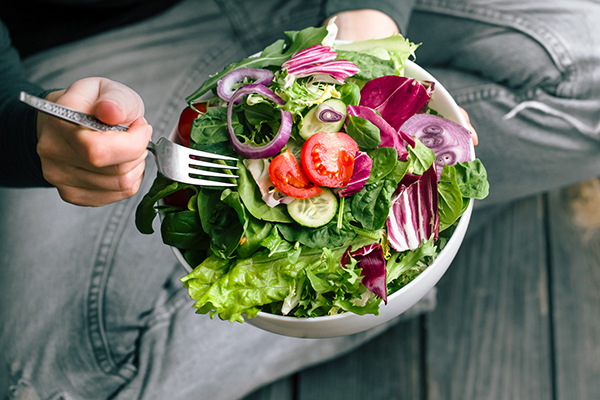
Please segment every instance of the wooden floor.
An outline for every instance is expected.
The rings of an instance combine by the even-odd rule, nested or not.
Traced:
[[[559,191],[519,201],[496,211],[490,222],[466,240],[450,268],[438,285],[438,305],[434,312],[400,324],[346,356],[301,372],[253,393],[245,400],[375,400],[379,399],[450,400],[600,400],[600,182],[594,179]]]

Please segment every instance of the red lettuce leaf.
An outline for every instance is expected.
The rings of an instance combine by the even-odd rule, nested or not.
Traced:
[[[421,110],[430,100],[433,87],[432,85],[425,86],[415,79],[391,75],[374,79],[366,83],[361,90],[361,99],[359,105],[371,108],[375,110],[391,125],[394,130],[399,131],[402,124],[409,118]]]
[[[387,233],[390,244],[396,251],[402,251],[416,249],[423,243],[432,239],[437,240],[439,231],[438,197],[437,186],[437,175],[434,163],[418,180],[414,181],[414,176],[399,185],[396,198],[391,208],[387,221]]]
[[[355,157],[353,173],[349,181],[348,185],[337,192],[338,196],[344,197],[359,192],[364,187],[365,183],[369,177],[372,167],[373,161],[365,152],[358,151]]]
[[[357,260],[358,267],[362,269],[361,276],[363,276],[362,283],[373,293],[382,299],[387,305],[387,293],[386,278],[387,274],[386,267],[386,262],[384,258],[382,246],[378,243],[374,243],[363,247],[353,252],[350,245],[342,257],[341,262],[342,266],[349,264],[351,257]]]

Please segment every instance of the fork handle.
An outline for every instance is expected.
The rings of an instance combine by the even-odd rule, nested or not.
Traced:
[[[130,128],[122,125],[110,125],[103,122],[88,114],[83,113],[61,105],[57,104],[23,92],[20,92],[20,100],[26,104],[38,110],[47,114],[61,119],[74,124],[98,131],[126,131]]]

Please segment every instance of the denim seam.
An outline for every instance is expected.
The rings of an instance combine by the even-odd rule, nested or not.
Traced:
[[[457,17],[466,18],[499,26],[506,26],[527,34],[538,42],[549,53],[558,69],[564,77],[556,92],[561,96],[570,97],[574,95],[575,85],[579,72],[567,47],[559,39],[556,35],[547,29],[524,17],[501,10],[490,9],[488,5],[484,6],[461,4],[450,4],[445,1],[422,0],[414,9],[421,11],[447,14]]]
[[[111,355],[110,347],[106,335],[103,316],[104,297],[107,283],[114,256],[117,250],[119,239],[124,229],[125,216],[129,214],[126,212],[131,209],[135,196],[131,200],[117,203],[111,208],[111,214],[101,235],[92,264],[92,270],[88,294],[87,311],[88,330],[90,343],[97,363],[101,370],[108,374],[117,374],[128,380],[133,372],[131,366],[125,365],[119,370]]]

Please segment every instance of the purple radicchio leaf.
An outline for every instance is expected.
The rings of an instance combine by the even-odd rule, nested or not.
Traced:
[[[401,125],[409,118],[421,110],[424,105],[428,103],[431,97],[431,91],[427,89],[433,89],[433,86],[428,85],[428,88],[415,79],[391,75],[374,79],[366,83],[361,90],[361,99],[359,105],[368,107],[377,111],[396,131],[400,130]]]
[[[363,247],[353,252],[350,245],[342,257],[341,262],[342,267],[350,263],[350,256],[357,261],[358,267],[362,269],[361,276],[363,276],[362,283],[373,293],[382,299],[387,305],[387,292],[386,279],[387,275],[386,264],[383,253],[383,250],[379,242]]]
[[[381,143],[378,147],[392,147],[396,149],[398,153],[398,158],[402,161],[406,161],[408,158],[408,152],[404,140],[394,128],[373,109],[365,106],[358,106],[348,105],[347,109],[349,117],[359,117],[367,120],[377,127],[380,131]],[[415,143],[414,138],[408,137],[411,142],[407,143],[414,147]]]
[[[400,183],[396,198],[391,208],[387,221],[387,233],[390,244],[396,251],[402,251],[415,249],[421,246],[423,242],[432,239],[437,240],[439,231],[438,199],[436,167],[434,163],[416,182],[413,175]]]
[[[339,196],[344,197],[357,193],[363,188],[371,172],[373,161],[365,152],[358,151],[355,157],[353,173],[349,181],[348,185],[340,190],[336,191]]]

